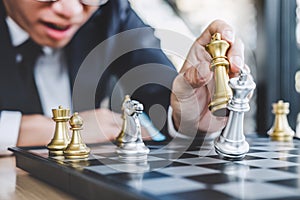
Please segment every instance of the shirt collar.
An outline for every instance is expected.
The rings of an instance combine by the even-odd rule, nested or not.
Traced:
[[[6,23],[7,23],[13,46],[17,46],[20,45],[28,39],[29,39],[29,37],[28,33],[21,28],[12,18],[8,16],[6,19]]]
[[[20,45],[25,42],[25,41],[29,39],[29,34],[16,23],[11,17],[7,16],[6,18],[6,22],[8,26],[8,27],[12,42],[12,45],[15,47]],[[43,51],[46,55],[50,55],[54,53],[54,49],[46,46],[45,45],[42,49]]]

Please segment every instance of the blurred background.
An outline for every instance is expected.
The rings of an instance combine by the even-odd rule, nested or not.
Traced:
[[[274,119],[272,112],[272,104],[279,100],[283,100],[290,103],[290,111],[288,118],[290,125],[294,130],[296,129],[298,112],[300,111],[300,71],[300,58],[299,54],[300,42],[299,10],[300,0],[206,0],[130,0],[132,6],[141,18],[148,24],[157,29],[165,29],[177,32],[184,35],[192,40],[199,36],[209,23],[216,19],[223,19],[233,26],[237,34],[243,41],[246,47],[245,51],[246,61],[250,68],[257,85],[254,96],[251,100],[251,110],[245,114],[245,133],[256,132],[264,134],[272,127]],[[172,55],[168,55],[178,69],[182,66],[183,59]],[[162,47],[164,44],[164,38],[162,37]]]

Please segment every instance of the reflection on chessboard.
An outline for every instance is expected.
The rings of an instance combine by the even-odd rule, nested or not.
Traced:
[[[81,198],[93,199],[95,190],[91,190],[85,186],[95,183],[95,188],[102,190],[103,184],[107,184],[116,189],[114,196],[123,190],[139,199],[237,199],[300,199],[300,140],[295,140],[291,142],[285,142],[273,141],[265,137],[246,137],[250,145],[250,150],[242,161],[231,161],[222,159],[215,153],[212,140],[207,141],[201,145],[194,145],[184,151],[183,147],[180,143],[176,145],[166,146],[161,143],[155,143],[147,144],[151,151],[146,160],[130,160],[122,159],[115,153],[115,144],[107,144],[91,146],[91,155],[87,161],[72,162],[71,160],[65,159],[61,160],[48,157],[47,149],[41,148],[32,149],[20,148],[13,148],[18,160],[24,157],[31,158],[32,164],[36,161],[50,171],[54,171],[54,168],[61,168],[63,174],[67,174],[72,177],[80,183],[81,193],[75,190],[75,195]],[[17,162],[20,168],[24,168],[34,175],[36,166],[22,166],[23,163]],[[49,182],[53,181],[54,186],[58,184],[54,177],[51,178],[55,180],[44,180]],[[69,192],[73,193],[72,188],[67,188]],[[72,185],[78,184],[73,181]],[[39,177],[43,179],[46,177]]]

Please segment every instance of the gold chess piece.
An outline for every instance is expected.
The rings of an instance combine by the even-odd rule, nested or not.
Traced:
[[[76,111],[71,118],[69,122],[71,127],[70,129],[72,130],[72,137],[70,142],[64,151],[64,157],[67,159],[84,159],[88,158],[90,152],[90,148],[87,147],[83,142],[81,136],[81,132],[83,124],[83,120],[82,119],[78,114]]]
[[[47,147],[49,151],[49,156],[63,156],[63,151],[67,146],[70,140],[69,133],[68,125],[67,123],[70,118],[70,111],[69,109],[65,109],[61,106],[59,106],[58,109],[52,109],[53,118],[52,118],[56,123],[55,130],[53,138],[47,146]]]
[[[274,123],[272,127],[268,132],[269,136],[273,139],[271,140],[282,141],[290,141],[292,140],[295,133],[294,132],[289,125],[287,118],[287,114],[289,113],[289,103],[279,100],[278,103],[274,103],[272,104],[273,108],[272,113],[275,114],[275,118]]]
[[[228,73],[229,71],[229,61],[227,60],[226,53],[230,46],[229,43],[224,40],[221,40],[221,33],[216,33],[212,36],[210,44],[206,45],[206,49],[212,57],[212,61],[210,67],[214,73],[215,89],[212,99],[211,103],[209,104],[209,108],[214,116],[227,116],[229,112],[228,113],[227,106],[228,102],[232,96],[232,91],[228,85],[229,79]]]

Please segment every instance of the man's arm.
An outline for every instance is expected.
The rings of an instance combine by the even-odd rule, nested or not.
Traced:
[[[115,139],[119,133],[121,129],[122,124],[122,120],[120,114],[111,111],[107,109],[96,109],[94,110],[80,112],[79,115],[83,118],[84,122],[83,126],[82,135],[83,141],[86,143],[91,143],[104,142]],[[21,120],[20,129],[18,137],[17,146],[39,146],[46,145],[50,142],[54,135],[55,127],[55,122],[51,118],[43,116],[44,115],[35,114],[33,115],[23,115]]]
[[[31,115],[23,115],[21,121],[19,134],[16,146],[40,146],[48,144],[53,136],[55,124],[52,119],[43,115],[38,114],[35,114]]]
[[[114,21],[114,26],[119,27],[118,31],[110,39],[118,42],[109,45],[111,52],[108,56],[115,57],[108,70],[102,77],[103,79],[107,79],[111,76],[111,80],[116,79],[120,85],[121,90],[120,94],[123,95],[130,94],[131,98],[137,100],[143,104],[145,113],[147,113],[154,125],[166,135],[167,135],[167,127],[166,125],[167,111],[170,104],[170,96],[172,83],[177,73],[176,69],[161,49],[160,40],[154,35],[154,29],[143,22],[132,9],[127,1],[118,0],[114,5],[111,17]],[[99,93],[104,93],[100,83]],[[122,55],[117,55],[122,49]],[[119,109],[112,109],[119,112]],[[112,89],[116,88],[114,84]]]
[[[15,146],[17,142],[19,129],[21,118],[21,112],[15,111],[1,111],[0,124],[0,139],[1,137],[0,144],[0,155],[2,155],[11,154],[7,150],[8,147]]]
[[[211,60],[211,57],[205,49],[205,45],[209,43],[213,34],[218,32],[221,33],[223,39],[230,43],[231,47],[228,52],[227,56],[229,60],[231,76],[236,75],[244,66],[244,47],[241,41],[235,38],[235,34],[233,28],[221,20],[213,21],[202,34],[194,43],[182,68],[179,74],[174,81],[171,99],[171,105],[173,109],[173,119],[175,126],[179,132],[189,135],[195,135],[198,131],[207,132],[213,132],[221,130],[225,126],[227,118],[225,117],[214,117],[208,108],[208,105],[211,100],[212,93],[214,88],[213,73],[209,68]]]

